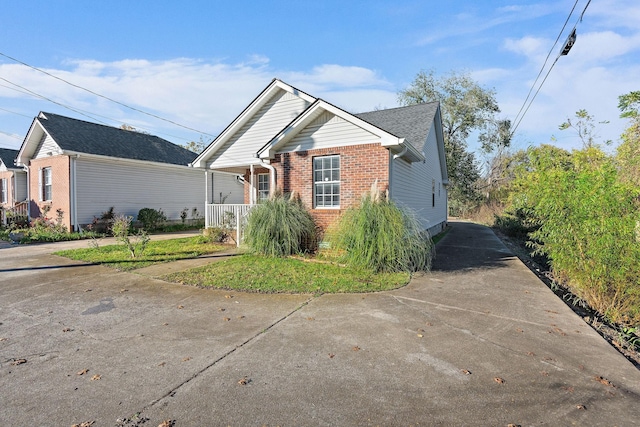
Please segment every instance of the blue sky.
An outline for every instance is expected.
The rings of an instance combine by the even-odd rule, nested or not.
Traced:
[[[484,87],[495,90],[504,118],[514,119],[576,0],[512,1],[304,1],[189,1],[173,2],[112,0],[107,2],[70,0],[20,2],[9,0],[2,4],[0,19],[0,53],[16,59],[125,104],[196,130],[186,129],[105,100],[0,56],[0,147],[18,149],[35,115],[42,110],[116,126],[125,123],[178,143],[215,137],[275,77],[354,113],[397,105],[397,92],[406,87],[420,70],[467,72]],[[618,118],[617,96],[640,88],[640,2],[624,0],[591,0],[581,23],[577,20],[589,0],[580,0],[550,60],[554,60],[570,29],[577,24],[578,40],[569,55],[559,59],[519,128],[514,141],[517,148],[548,142],[555,136],[555,144],[567,148],[580,148],[580,141],[569,131],[559,132],[558,125],[583,107],[597,119],[611,122],[598,128],[601,138],[617,141],[626,123]],[[15,84],[58,103],[35,98]],[[57,104],[63,104],[91,117],[67,109]]]

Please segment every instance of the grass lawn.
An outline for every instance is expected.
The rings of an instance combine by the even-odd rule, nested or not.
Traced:
[[[274,293],[325,293],[370,292],[394,289],[403,286],[410,281],[410,273],[377,273],[345,267],[340,265],[293,258],[275,258],[246,254],[233,257],[201,267],[164,276],[163,280],[202,287],[228,289],[253,292]]]
[[[229,247],[209,242],[200,236],[191,237],[158,241],[150,241],[142,255],[132,258],[125,245],[112,245],[95,248],[77,249],[56,252],[53,254],[76,260],[102,264],[126,271],[145,267],[155,264],[183,259],[192,258],[221,251]]]

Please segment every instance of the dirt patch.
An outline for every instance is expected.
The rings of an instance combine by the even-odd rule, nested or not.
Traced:
[[[640,343],[635,346],[627,340],[622,332],[622,328],[609,322],[588,306],[584,306],[581,300],[567,288],[554,280],[553,275],[544,259],[537,257],[532,257],[529,251],[522,240],[510,237],[493,228],[495,234],[514,254],[578,315],[590,326],[631,362],[636,368],[640,369]]]

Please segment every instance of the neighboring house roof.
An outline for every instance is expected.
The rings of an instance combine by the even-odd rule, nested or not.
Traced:
[[[14,161],[17,157],[19,152],[20,151],[11,149],[0,148],[0,161],[3,165],[8,169],[17,169],[17,166],[15,166]]]
[[[418,150],[422,149],[433,124],[439,107],[439,102],[426,103],[362,113],[354,114],[357,117],[398,137],[403,138]]]
[[[36,147],[32,147],[33,153],[25,153],[25,145],[29,140],[34,126],[38,123],[60,148],[65,153],[81,153],[119,158],[154,162],[186,166],[196,158],[197,154],[154,135],[107,126],[45,112],[41,112],[35,120],[21,150],[21,162],[25,154],[29,157],[35,154]]]

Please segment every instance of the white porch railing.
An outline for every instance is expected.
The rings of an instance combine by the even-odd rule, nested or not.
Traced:
[[[255,205],[245,204],[207,204],[205,207],[205,228],[225,226],[236,230],[236,242],[239,246],[243,227],[246,222],[246,217],[249,212]]]

